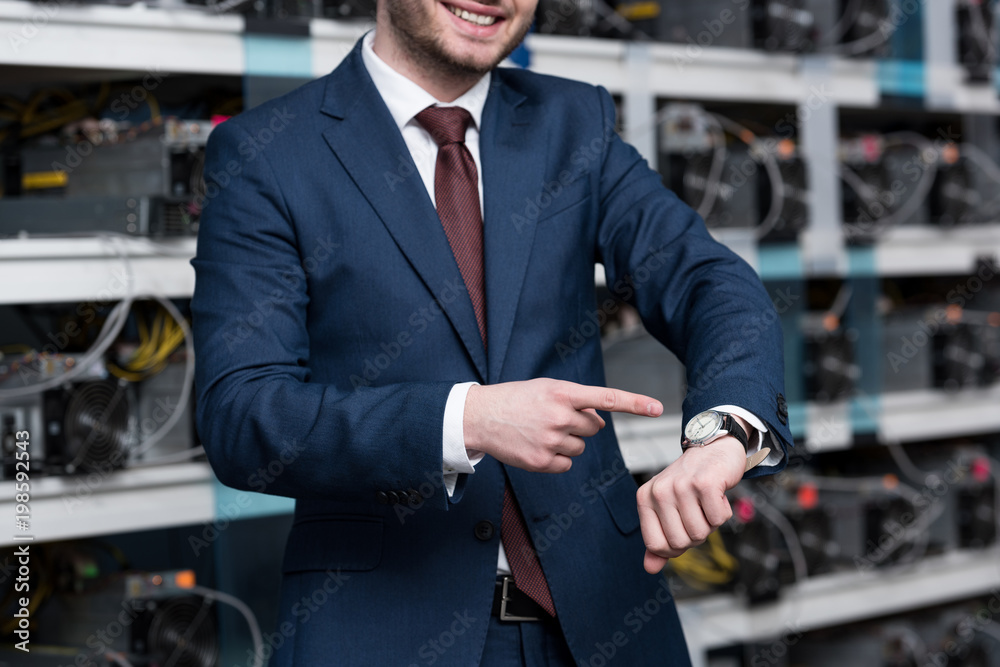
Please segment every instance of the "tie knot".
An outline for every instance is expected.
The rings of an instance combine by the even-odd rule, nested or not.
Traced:
[[[467,128],[472,119],[468,111],[459,107],[445,107],[431,106],[418,113],[415,118],[430,134],[439,147],[449,144],[464,142]]]

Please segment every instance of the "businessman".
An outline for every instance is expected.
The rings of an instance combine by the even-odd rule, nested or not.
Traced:
[[[766,293],[751,268],[709,236],[702,222],[614,132],[614,105],[605,89],[497,66],[522,39],[533,19],[535,0],[379,0],[376,25],[331,74],[216,127],[208,146],[207,197],[199,239],[194,300],[199,430],[213,468],[224,483],[241,489],[276,460],[282,464],[264,491],[298,499],[283,566],[280,632],[272,665],[688,665],[689,659],[669,588],[658,574],[668,559],[701,542],[732,515],[724,494],[744,476],[774,472],[784,464],[791,441],[782,389],[781,340]],[[648,330],[688,365],[684,454],[638,491],[622,462],[609,414],[620,411],[657,419],[663,410],[657,399],[605,388],[599,335],[582,325],[599,317],[594,288],[594,263],[602,263],[615,296],[637,307]]]

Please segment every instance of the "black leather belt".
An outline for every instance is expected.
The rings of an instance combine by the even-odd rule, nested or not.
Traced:
[[[511,576],[497,576],[492,615],[502,621],[515,622],[526,622],[539,621],[550,617],[546,611],[524,592],[517,588]]]

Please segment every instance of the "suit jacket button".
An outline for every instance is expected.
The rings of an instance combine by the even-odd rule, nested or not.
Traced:
[[[476,538],[481,541],[490,541],[494,535],[495,531],[494,525],[489,520],[484,520],[477,523],[474,530]]]
[[[388,496],[389,500],[392,505],[398,505],[401,501],[400,494],[395,491],[389,491]]]
[[[385,505],[389,505],[389,498],[387,493],[383,491],[378,491],[376,494],[376,501],[380,504]]]
[[[408,497],[407,501],[410,506],[420,505],[423,501],[423,497],[418,491],[414,489],[410,489],[408,493]]]

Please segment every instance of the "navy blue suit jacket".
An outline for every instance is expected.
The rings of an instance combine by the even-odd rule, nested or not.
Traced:
[[[614,104],[604,89],[518,70],[496,69],[482,119],[481,150],[489,349],[484,350],[472,307],[438,217],[398,130],[363,66],[359,45],[332,74],[217,126],[208,145],[207,201],[199,237],[193,310],[197,351],[198,425],[211,464],[225,485],[297,498],[295,522],[285,554],[281,617],[286,638],[275,662],[280,665],[475,665],[483,648],[493,594],[504,481],[501,465],[488,456],[449,499],[442,484],[442,422],[448,391],[459,381],[491,383],[546,377],[593,385],[605,383],[600,341],[595,325],[594,264],[603,262],[612,291],[638,308],[648,329],[679,356],[697,378],[684,404],[684,419],[715,405],[737,404],[759,415],[787,446],[791,439],[779,407],[783,378],[780,333],[769,298],[752,269],[709,236],[700,218],[662,185],[659,175],[614,132]],[[625,469],[612,427],[592,437],[568,473],[556,475],[506,470],[535,541],[566,639],[578,663],[597,664],[613,647],[615,665],[687,665],[689,660],[668,586],[644,572],[635,483]]]

